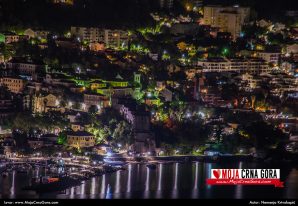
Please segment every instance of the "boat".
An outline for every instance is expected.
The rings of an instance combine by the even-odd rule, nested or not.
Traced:
[[[115,161],[104,158],[104,163],[111,165],[123,165],[128,164],[124,161]]]
[[[147,164],[146,167],[150,169],[156,169],[157,168],[156,164]]]
[[[52,178],[46,183],[42,183],[31,185],[33,186],[24,187],[23,190],[30,190],[35,191],[38,193],[42,193],[57,192],[65,190],[68,188],[76,186],[81,185],[81,181],[73,178],[67,177],[63,177],[58,179],[56,178]]]
[[[116,165],[113,167],[119,170],[126,170],[126,168],[122,165]]]

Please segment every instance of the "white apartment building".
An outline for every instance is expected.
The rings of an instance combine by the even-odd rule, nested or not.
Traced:
[[[229,7],[225,7],[217,5],[215,6],[206,6],[204,7],[204,11],[203,24],[207,25],[211,25],[213,27],[219,27],[221,32],[227,32],[231,33],[231,34],[234,40],[235,39],[240,36],[241,30],[243,24],[248,21],[250,13],[250,8],[246,7],[233,6]]]
[[[270,69],[268,65],[264,60],[260,59],[253,58],[245,59],[237,59],[217,58],[212,58],[201,61],[199,61],[197,65],[203,68],[203,72],[234,72],[255,74],[266,73],[270,72]]]
[[[258,52],[257,55],[258,57],[263,59],[264,60],[269,63],[274,63],[272,64],[278,65],[280,60],[280,57],[281,53],[277,52],[268,52],[262,51],[264,52]]]
[[[78,39],[82,41],[86,41],[90,43],[104,42],[106,48],[116,48],[123,47],[128,45],[128,42],[129,36],[127,31],[119,30],[115,30],[103,29],[91,27],[90,28],[84,27],[71,27],[71,35],[76,36]]]
[[[261,78],[251,75],[247,73],[244,74],[243,74],[238,78],[240,78],[240,82],[239,86],[241,90],[242,88],[244,91],[251,92],[256,89],[258,89],[260,88]]]

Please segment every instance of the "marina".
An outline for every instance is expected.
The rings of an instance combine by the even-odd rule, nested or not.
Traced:
[[[297,168],[289,167],[285,165],[279,165],[283,167],[281,177],[287,187],[277,190],[273,187],[235,186],[228,186],[229,190],[224,187],[209,186],[205,184],[205,180],[209,177],[211,169],[218,168],[272,168],[277,165],[264,164],[262,167],[260,163],[252,162],[209,163],[199,162],[190,162],[186,163],[172,162],[167,163],[154,163],[156,169],[149,168],[147,163],[128,163],[121,169],[108,166],[104,167],[106,172],[98,173],[91,173],[87,168],[66,168],[63,175],[68,174],[69,175],[58,177],[56,172],[50,173],[47,168],[42,166],[29,168],[28,173],[17,173],[15,169],[9,172],[7,177],[0,176],[2,198],[52,198],[65,199],[90,198],[94,199],[153,198],[211,198],[215,193],[218,197],[225,198],[243,198],[256,197],[267,198],[262,191],[266,191],[266,194],[274,194],[277,198],[290,197],[295,197],[295,193],[298,183],[296,178],[298,174]],[[55,181],[47,184],[49,186],[43,186],[39,183],[34,185],[32,179],[35,178],[35,182],[40,182],[39,176],[53,178],[57,177],[61,178],[59,183]],[[59,189],[49,189],[54,187]]]

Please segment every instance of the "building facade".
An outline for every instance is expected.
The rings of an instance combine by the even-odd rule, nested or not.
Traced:
[[[95,106],[100,108],[104,108],[109,106],[109,100],[106,96],[98,94],[86,94],[88,93],[84,94],[84,103],[86,107],[86,111],[87,110],[92,106]]]
[[[95,144],[95,137],[91,133],[83,131],[78,131],[76,132],[67,132],[67,142],[68,146],[76,148],[84,148],[93,147]]]
[[[269,63],[273,63],[274,65],[278,65],[280,60],[281,53],[277,52],[258,52],[257,55],[258,57],[263,59],[264,60]]]
[[[219,27],[221,32],[227,32],[231,33],[231,34],[234,40],[235,39],[240,36],[241,33],[241,29],[243,24],[248,21],[250,13],[250,8],[246,7],[232,6],[234,7],[225,7],[217,5],[215,6],[206,6],[204,7],[204,11],[203,24],[207,25],[211,25],[213,27]]]
[[[10,77],[4,77],[0,79],[0,85],[3,86],[7,87],[10,92],[15,93],[22,93],[22,92],[24,89],[25,85],[25,81],[23,79]]]
[[[90,28],[84,27],[71,27],[71,35],[75,36],[76,37],[81,41],[86,41],[90,43],[96,43],[103,42],[106,48],[114,48],[127,47],[128,45],[129,35],[127,31],[119,30],[115,30],[103,29],[91,27]]]
[[[271,71],[269,67],[268,63],[261,59],[257,58],[252,58],[240,59],[236,58],[232,59],[222,58],[211,58],[198,62],[198,66],[200,66],[203,68],[203,72],[231,72],[248,73],[253,74],[268,73]]]
[[[20,38],[19,35],[16,34],[12,32],[4,32],[0,33],[0,42],[2,42],[6,44],[15,43],[13,42],[18,42]]]

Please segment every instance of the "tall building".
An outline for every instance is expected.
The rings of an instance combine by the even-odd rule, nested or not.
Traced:
[[[53,3],[58,4],[73,5],[74,4],[74,0],[53,0]]]
[[[154,154],[156,149],[155,136],[151,128],[151,116],[149,112],[145,110],[145,105],[138,105],[134,99],[126,98],[113,98],[112,102],[112,107],[119,111],[120,113],[132,126],[134,137],[134,142],[132,146],[131,144],[131,149],[135,152],[145,154],[143,153],[149,154],[148,153]]]
[[[105,47],[112,48],[127,47],[128,43],[129,36],[127,31],[119,30],[115,30],[103,29],[91,27],[90,28],[84,27],[71,27],[71,35],[78,37],[80,41],[86,41],[90,43],[93,43],[104,42],[105,46]]]
[[[167,9],[171,10],[172,9],[174,4],[174,0],[159,0],[159,2],[160,8]]]
[[[237,6],[224,7],[216,5],[217,6],[205,6],[204,8],[204,12],[203,23],[206,25],[210,25],[213,27],[217,27],[219,28],[221,32],[227,32],[231,33],[231,34],[234,40],[235,39],[240,36],[242,25],[249,20],[250,12],[250,8],[246,7],[240,7],[236,5]]]

